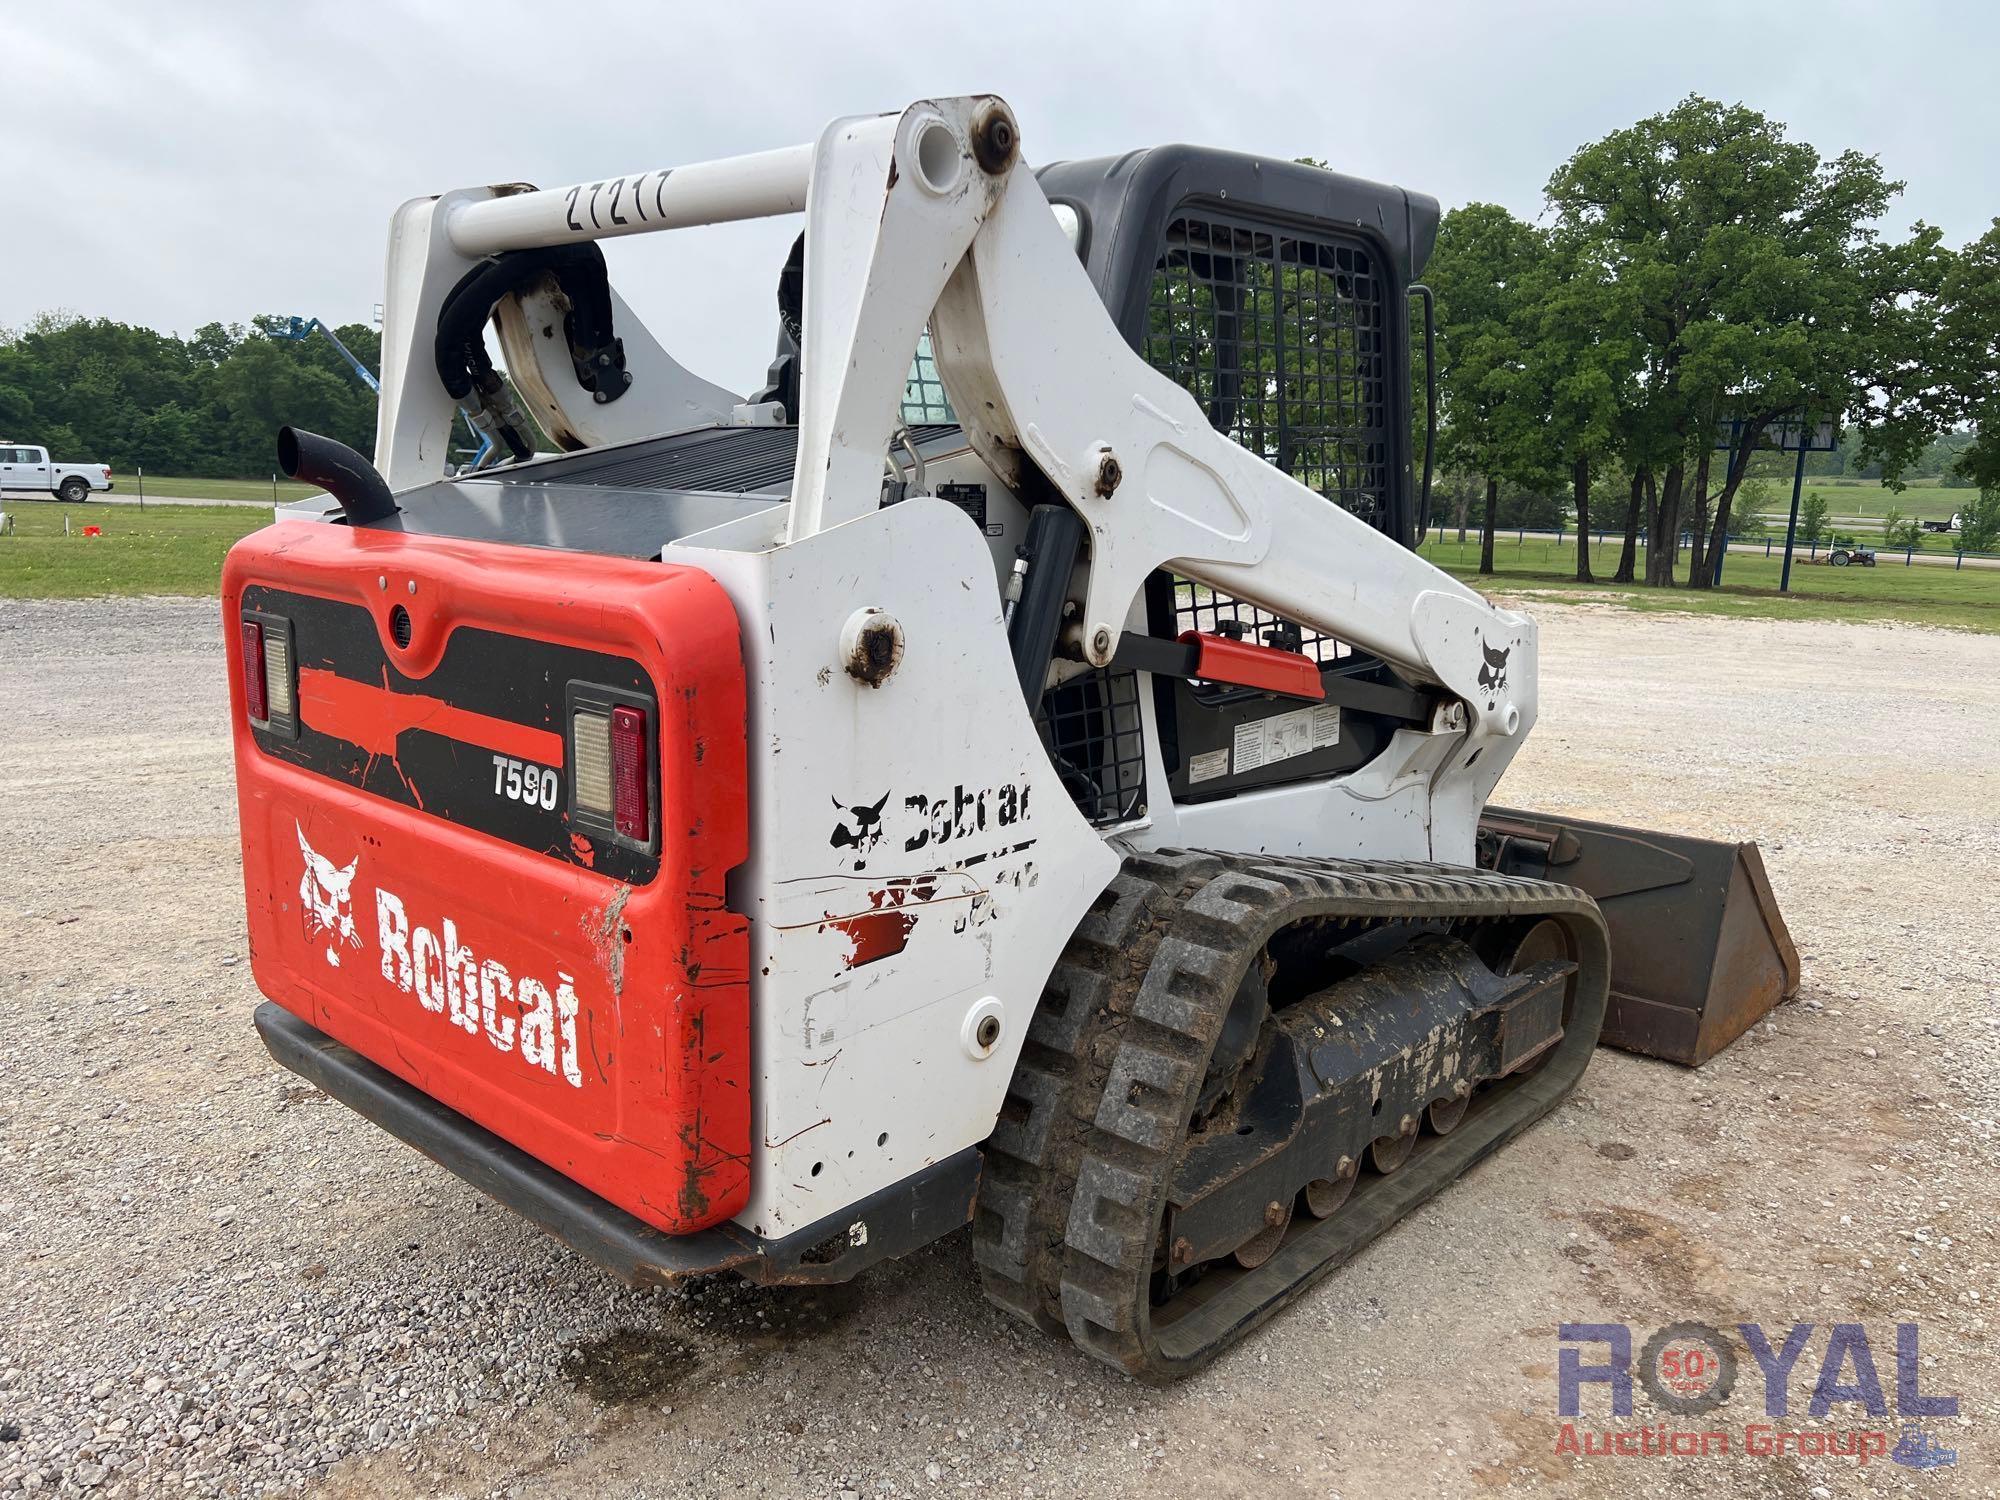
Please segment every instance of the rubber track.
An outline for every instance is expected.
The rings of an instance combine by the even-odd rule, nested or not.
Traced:
[[[1554,1105],[1580,1077],[1600,1026],[1610,958],[1601,918],[1589,897],[1571,887],[1452,866],[1168,852],[1135,856],[1091,911],[1061,958],[1026,1044],[1003,1117],[990,1142],[974,1247],[989,1298],[1048,1331],[1064,1328],[1079,1348],[1144,1380],[1161,1384],[1197,1369],[1402,1215]],[[1153,1329],[1149,1295],[1157,1226],[1211,1051],[1244,971],[1272,934],[1311,919],[1478,921],[1543,915],[1561,919],[1578,947],[1580,966],[1569,1027],[1550,1064],[1494,1093],[1451,1137],[1438,1140],[1393,1177],[1373,1181],[1340,1214],[1290,1238],[1266,1266],[1238,1278],[1229,1295],[1189,1314],[1165,1347]]]
[[[1032,1021],[994,1132],[984,1147],[982,1177],[973,1223],[974,1258],[987,1299],[1049,1334],[1064,1335],[1060,1288],[1064,1243],[1075,1180],[1101,1092],[1102,1069],[1091,1067],[1091,1053],[1111,1053],[1106,1031],[1114,996],[1137,988],[1157,951],[1160,940],[1189,897],[1227,867],[1216,856],[1170,852],[1133,855],[1093,905],[1060,956]]]

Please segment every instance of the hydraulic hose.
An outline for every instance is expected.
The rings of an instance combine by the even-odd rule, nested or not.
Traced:
[[[602,404],[622,397],[629,381],[621,347],[613,332],[609,283],[602,252],[594,243],[505,252],[489,257],[468,271],[446,295],[439,313],[433,346],[434,364],[442,385],[453,400],[478,410],[503,393],[504,385],[484,346],[484,327],[496,304],[507,295],[523,291],[545,275],[553,275],[572,305],[565,319],[565,335],[578,380]],[[526,436],[504,421],[497,430],[517,460],[532,456]]]

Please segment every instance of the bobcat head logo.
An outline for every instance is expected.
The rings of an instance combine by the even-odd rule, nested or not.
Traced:
[[[1489,708],[1496,706],[1507,684],[1507,666],[1513,647],[1510,645],[1497,651],[1488,645],[1480,634],[1479,639],[1484,661],[1477,675],[1477,684],[1486,697]]]
[[[358,864],[358,856],[340,869],[310,846],[301,827],[295,823],[304,864],[299,890],[304,928],[308,941],[325,941],[324,955],[330,966],[341,966],[339,944],[358,949],[361,943],[353,916],[351,888]]]
[[[832,848],[852,848],[858,856],[868,854],[881,840],[884,834],[881,825],[882,812],[890,794],[886,792],[873,804],[846,805],[832,798],[834,807],[843,815],[837,820],[829,841]],[[855,869],[865,868],[863,862],[857,857]]]

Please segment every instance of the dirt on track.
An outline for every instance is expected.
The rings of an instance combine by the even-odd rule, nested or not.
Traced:
[[[1006,1321],[979,1298],[963,1234],[831,1292],[765,1291],[720,1281],[668,1293],[630,1293],[271,1063],[251,1031],[219,621],[213,601],[0,603],[0,1428],[0,1492],[232,1494],[301,1486],[327,1495],[1275,1495],[1423,1497],[1536,1490],[1579,1495],[1995,1494],[1994,1301],[2000,1294],[2000,639],[1913,629],[1701,618],[1542,603],[1542,720],[1499,795],[1513,804],[1721,837],[1758,837],[1805,962],[1802,996],[1700,1072],[1601,1050],[1576,1097],[1199,1377],[1167,1392],[1144,1389]],[[1558,1324],[1624,1322],[1643,1338],[1677,1319],[1814,1326],[1781,1428],[1900,1427],[1845,1403],[1816,1421],[1805,1410],[1832,1323],[1864,1324],[1893,1405],[1895,1322],[1920,1324],[1924,1394],[1957,1393],[1960,1413],[1922,1424],[1957,1465],[1925,1472],[1846,1458],[1742,1453],[1743,1427],[1762,1419],[1762,1380],[1747,1354],[1731,1404],[1696,1425],[1733,1432],[1736,1451],[1707,1458],[1579,1457],[1558,1450]],[[1588,1387],[1586,1431],[1660,1421],[1644,1395],[1624,1422]]]

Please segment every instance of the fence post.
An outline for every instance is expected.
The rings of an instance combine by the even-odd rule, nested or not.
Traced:
[[[1906,567],[1911,565],[1913,558],[1914,546],[1906,550]]]
[[[1958,551],[1954,570],[1958,571],[1962,570],[1964,554],[1962,549]]]

